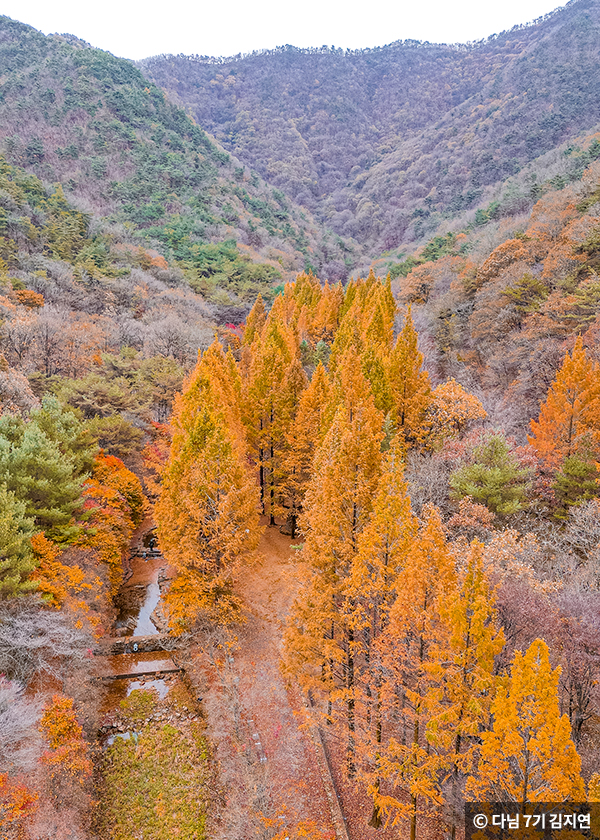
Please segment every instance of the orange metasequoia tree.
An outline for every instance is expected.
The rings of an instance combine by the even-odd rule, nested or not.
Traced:
[[[427,669],[432,682],[432,692],[437,713],[432,715],[427,726],[427,741],[440,758],[440,767],[445,777],[446,809],[450,816],[452,838],[456,833],[457,812],[462,811],[465,776],[473,769],[481,732],[490,725],[490,707],[495,695],[496,680],[494,670],[496,657],[504,647],[504,636],[495,607],[494,596],[484,568],[484,545],[476,540],[471,543],[466,560],[466,567],[461,571],[459,587],[440,603],[440,618],[447,631],[441,637],[444,643],[435,642],[431,648]]]
[[[259,294],[246,320],[242,342],[244,345],[251,346],[256,335],[261,333],[266,319],[263,297]]]
[[[259,518],[259,492],[249,468],[234,371],[218,344],[214,343],[202,356],[180,395],[176,398],[173,417],[173,440],[169,459],[164,470],[161,494],[155,509],[159,542],[164,555],[177,571],[164,601],[174,633],[181,633],[191,628],[197,620],[203,617],[215,623],[226,624],[239,617],[239,602],[232,589],[236,571],[256,548],[260,537]]]
[[[403,328],[399,334],[389,361],[389,380],[392,393],[392,415],[398,429],[402,431],[407,442],[413,444],[422,442],[426,432],[426,414],[432,400],[430,383],[428,373],[422,369],[423,357],[417,347],[418,335],[413,324],[411,311],[409,306]]]
[[[430,748],[427,736],[428,723],[440,713],[440,699],[429,667],[433,651],[448,648],[449,631],[442,619],[442,609],[457,587],[454,561],[447,544],[440,515],[434,507],[427,511],[425,520],[395,584],[396,597],[390,612],[389,624],[380,642],[385,681],[382,687],[383,717],[399,716],[399,725],[384,737],[379,751],[378,776],[391,782],[392,790],[400,786],[409,793],[408,801],[391,793],[382,794],[377,786],[371,789],[376,808],[382,812],[394,814],[394,823],[404,818],[409,820],[411,840],[416,838],[419,803],[441,804],[442,797],[438,782],[439,758]]]
[[[549,390],[545,403],[541,406],[538,421],[531,420],[532,433],[527,439],[550,469],[559,467],[566,457],[576,454],[581,445],[597,447],[600,443],[600,368],[586,354],[581,337],[577,337],[572,354],[567,353],[555,380]]]
[[[355,751],[354,668],[355,639],[353,626],[347,619],[345,584],[359,548],[359,536],[369,521],[381,468],[382,414],[375,407],[368,386],[356,362],[356,355],[350,347],[344,354],[338,370],[340,403],[331,426],[315,457],[312,479],[307,488],[300,525],[306,537],[303,554],[307,567],[307,579],[294,607],[287,635],[287,660],[289,669],[307,690],[311,688],[324,696],[330,720],[337,701],[348,731],[348,764],[352,771]]]
[[[281,513],[281,499],[285,482],[285,459],[287,451],[287,438],[297,405],[299,394],[306,385],[306,378],[298,360],[298,348],[297,337],[285,322],[281,303],[277,309],[272,309],[261,334],[256,336],[251,349],[252,357],[244,390],[244,419],[248,434],[249,451],[258,468],[260,489],[263,512],[270,516],[270,524],[275,524],[275,517]]]
[[[331,395],[331,386],[324,366],[319,362],[313,374],[310,384],[299,396],[296,413],[287,436],[287,449],[284,466],[285,479],[283,489],[292,538],[296,537],[297,523],[302,508],[305,491],[311,477],[312,465],[315,454],[328,429],[331,419],[328,409]]]
[[[536,639],[524,655],[519,650],[515,653],[510,676],[505,686],[499,689],[492,707],[493,723],[491,730],[483,733],[477,770],[467,780],[466,794],[480,800],[523,802],[542,802],[585,801],[585,788],[581,775],[581,762],[571,738],[571,728],[568,715],[560,715],[558,696],[559,668],[551,670],[548,647],[544,641]]]
[[[418,529],[417,521],[412,512],[407,483],[404,477],[405,449],[402,436],[396,435],[385,458],[370,520],[360,535],[358,548],[345,589],[345,605],[346,619],[353,632],[355,681],[354,700],[356,712],[357,758],[362,773],[378,792],[380,785],[378,773],[383,733],[383,686],[385,679],[385,669],[380,641],[389,623],[389,617],[396,595],[396,584],[407,563],[408,556],[413,549]],[[371,823],[377,828],[382,818],[376,805]]]

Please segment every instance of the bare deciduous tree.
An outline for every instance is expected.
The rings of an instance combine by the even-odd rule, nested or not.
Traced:
[[[41,714],[42,703],[24,696],[23,689],[17,682],[8,680],[0,675],[0,766],[4,771],[17,772],[25,772],[33,768],[41,751],[41,740],[38,733],[37,724]]]
[[[46,306],[41,312],[38,320],[36,342],[37,366],[43,370],[46,376],[50,376],[60,372],[65,337],[68,321],[68,315],[66,311],[53,306]]]
[[[68,614],[45,608],[37,597],[29,597],[0,602],[0,671],[10,679],[26,685],[34,674],[49,675],[62,680],[67,666],[71,669],[84,660],[92,643],[91,637],[83,631],[74,627]]]
[[[35,342],[37,325],[39,316],[31,314],[26,314],[7,319],[3,325],[2,344],[7,356],[11,362],[20,368],[24,365]]]
[[[435,454],[423,454],[416,452],[409,452],[407,460],[406,477],[409,487],[409,493],[414,511],[419,515],[424,505],[428,504],[436,506],[446,516],[449,511],[449,493],[448,480],[451,470],[447,461]]]

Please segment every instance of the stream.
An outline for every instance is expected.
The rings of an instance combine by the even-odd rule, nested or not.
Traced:
[[[160,601],[160,588],[157,580],[153,580],[147,587],[145,598],[140,608],[136,623],[132,635],[135,636],[158,634],[158,630],[152,621],[151,616]]]
[[[160,632],[152,617],[160,602],[160,581],[166,570],[166,560],[157,552],[147,552],[145,556],[134,555],[129,559],[131,574],[122,585],[117,597],[118,615],[111,635],[127,641],[123,648],[125,652],[99,657],[99,676],[107,683],[102,708],[106,723],[118,710],[120,702],[138,688],[155,689],[161,701],[178,679],[177,667],[167,651],[161,650],[146,652],[137,651],[139,637],[159,636]]]
[[[138,532],[132,546],[134,553],[125,564],[126,577],[115,599],[117,617],[109,634],[98,642],[95,653],[95,686],[101,703],[97,734],[98,752],[96,789],[98,806],[94,822],[97,837],[148,838],[185,836],[189,840],[198,840],[207,836],[205,823],[211,802],[213,772],[202,706],[195,687],[178,662],[175,643],[168,633],[161,607],[161,591],[174,571],[158,551],[143,551],[139,545],[140,536],[153,524],[148,519]]]

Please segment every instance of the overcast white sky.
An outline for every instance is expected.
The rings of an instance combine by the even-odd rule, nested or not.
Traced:
[[[287,44],[303,47],[326,45],[347,48],[373,47],[408,38],[438,42],[464,42],[479,39],[534,19],[563,4],[558,0],[398,0],[365,0],[359,3],[348,0],[298,0],[283,2],[276,0],[145,0],[4,0],[0,5],[0,13],[29,24],[46,33],[70,33],[119,56],[136,59],[162,53],[228,55]]]

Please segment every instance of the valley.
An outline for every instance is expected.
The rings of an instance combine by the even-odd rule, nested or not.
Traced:
[[[47,35],[7,17],[0,17],[0,831],[1,840],[368,840],[468,838],[464,802],[577,803],[591,810],[600,799],[600,529],[600,167],[599,0],[573,0],[550,15],[473,44],[451,45],[403,41],[365,50],[279,48],[230,57],[162,55],[135,62],[95,48],[73,35]]]

